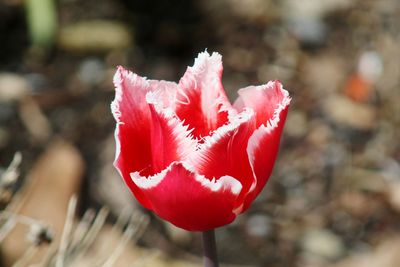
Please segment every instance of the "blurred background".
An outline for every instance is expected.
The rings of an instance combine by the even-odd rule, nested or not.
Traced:
[[[220,259],[224,266],[300,267],[305,266],[356,267],[398,267],[400,259],[400,96],[400,0],[220,0],[216,1],[120,0],[0,0],[0,220],[1,266],[26,266],[36,262],[40,266],[201,266],[201,245],[198,234],[182,231],[160,220],[137,205],[113,167],[114,151],[113,133],[115,124],[110,111],[110,103],[114,97],[112,78],[118,64],[148,78],[178,81],[200,51],[222,53],[224,64],[223,83],[231,99],[236,99],[236,89],[277,79],[281,80],[293,98],[286,124],[279,157],[273,175],[265,189],[249,210],[230,225],[216,231]]]

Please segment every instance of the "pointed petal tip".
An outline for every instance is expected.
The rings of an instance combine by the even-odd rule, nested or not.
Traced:
[[[127,71],[125,68],[120,65],[119,64],[116,68],[116,71],[113,78],[113,83],[117,90],[117,88],[123,80],[123,76],[125,76]]]
[[[188,68],[200,73],[206,68],[215,68],[215,71],[221,71],[223,67],[222,64],[222,55],[217,52],[214,52],[210,55],[206,49],[204,52],[200,52],[196,58],[195,59],[194,66]]]
[[[222,59],[222,55],[217,52],[213,52],[210,54],[207,50],[207,49],[204,51],[199,53],[196,59]]]

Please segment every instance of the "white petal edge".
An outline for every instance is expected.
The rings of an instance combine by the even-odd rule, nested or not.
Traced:
[[[250,108],[246,108],[240,113],[229,117],[229,123],[219,127],[219,128],[214,131],[208,136],[204,137],[203,142],[196,144],[196,148],[187,158],[183,163],[185,167],[192,172],[196,172],[194,167],[195,163],[203,160],[205,156],[204,151],[210,148],[230,132],[238,128],[242,124],[250,120],[254,115],[254,110]]]
[[[249,139],[247,150],[248,156],[249,154],[249,159],[250,163],[254,163],[254,156],[253,152],[255,147],[258,145],[259,141],[264,134],[269,134],[274,129],[278,126],[280,119],[280,113],[291,103],[291,99],[287,90],[285,90],[280,84],[280,89],[284,96],[283,100],[278,104],[271,119],[269,119],[266,123],[261,125],[258,129],[257,128]],[[268,82],[266,87],[259,88],[259,90],[268,90],[272,88],[271,83],[273,83],[272,81]]]
[[[119,125],[124,124],[120,119],[121,115],[119,104],[122,100],[123,96],[123,91],[122,84],[124,80],[122,72],[126,72],[127,74],[125,78],[130,80],[130,82],[133,86],[137,86],[140,82],[144,84],[142,85],[148,87],[149,85],[146,80],[146,79],[125,69],[121,66],[119,66],[113,78],[113,82],[115,87],[115,97],[111,104],[111,110],[115,120],[116,120],[116,127],[114,132],[114,136],[116,143],[116,151],[115,155],[114,164],[115,165],[117,160],[120,156],[121,146],[119,139]],[[120,169],[116,167],[117,170],[122,177]]]
[[[204,137],[203,142],[204,143],[198,145],[200,150],[204,148],[210,148],[229,132],[237,128],[242,124],[249,121],[254,115],[254,112],[252,108],[245,108],[243,111],[235,115],[229,116],[229,123],[219,127],[208,136]]]
[[[131,87],[149,88],[151,86],[150,85],[146,78],[138,75],[130,71],[125,69],[121,66],[119,66],[113,78],[113,82],[115,87],[115,97],[111,104],[111,110],[114,117],[118,124],[119,122],[120,124],[120,119],[121,115],[120,111],[119,104],[122,100],[123,96],[123,85],[124,80],[128,80]],[[125,75],[123,75],[123,72],[125,72]]]
[[[178,142],[177,153],[178,151],[179,158],[183,159],[189,156],[195,150],[197,145],[197,141],[193,137],[191,133],[194,129],[189,129],[189,125],[184,125],[184,122],[180,120],[175,114],[170,107],[164,108],[162,101],[156,93],[151,91],[146,94],[146,101],[148,104],[153,105],[155,109],[160,115],[165,117],[168,121],[168,125],[173,129],[173,134]]]
[[[199,88],[203,88],[201,93],[205,99],[213,99],[213,104],[217,105],[221,104],[217,112],[227,112],[229,116],[237,114],[236,110],[232,107],[227,98],[225,93],[221,94],[221,91],[217,91],[208,89],[204,84],[208,84],[209,87],[212,84],[218,83],[221,87],[220,89],[224,92],[221,77],[223,71],[223,67],[222,58],[221,54],[214,52],[210,55],[207,51],[205,51],[198,54],[193,66],[187,68],[188,76],[186,72],[182,78],[181,77],[180,83],[186,84],[187,83],[194,85],[194,90],[199,90]],[[207,70],[211,75],[201,78],[202,85],[200,87],[197,83],[195,76],[201,76]],[[212,109],[209,105],[210,103],[206,101],[202,101],[201,106],[202,110],[211,112]],[[178,84],[178,94],[180,94],[185,98],[187,98],[186,94]],[[212,118],[209,113],[207,118]],[[190,102],[185,103],[190,105]]]
[[[222,65],[222,55],[214,51],[211,55],[206,51],[203,52],[199,53],[192,67],[187,67],[195,74],[200,74],[205,71],[206,67],[207,69],[207,64],[210,64],[210,67],[214,68],[218,68],[214,70],[212,70],[216,73],[222,70],[223,66]]]
[[[265,134],[269,134],[278,126],[280,119],[280,113],[290,104],[291,100],[288,91],[283,88],[280,83],[280,89],[284,96],[283,100],[278,105],[274,112],[273,117],[264,124],[263,124],[257,129],[254,132],[250,137],[248,142],[247,151],[248,156],[250,165],[254,174],[254,149],[258,146],[261,139]],[[263,90],[268,90],[272,88],[271,82],[273,81],[269,81],[265,87],[259,87],[256,89]],[[250,186],[249,192],[251,192],[255,189],[256,185],[256,181]]]
[[[175,82],[171,82],[162,80],[152,80],[145,77],[140,76],[134,73],[129,70],[125,69],[121,66],[119,66],[113,78],[113,82],[115,87],[115,97],[111,104],[112,113],[116,121],[120,122],[119,102],[121,102],[123,97],[123,92],[122,83],[127,79],[131,87],[147,88],[146,97],[148,93],[154,94],[153,98],[159,99],[160,105],[167,103],[172,105],[176,99],[176,95],[177,85]],[[175,90],[170,89],[175,86]],[[122,73],[125,72],[125,75]]]
[[[230,176],[221,176],[218,180],[214,179],[210,180],[205,177],[205,176],[193,173],[195,179],[199,184],[213,192],[217,192],[221,191],[228,190],[235,195],[239,195],[242,189],[242,185],[239,181],[234,178]],[[182,163],[172,162],[167,168],[160,172],[152,176],[146,177],[141,176],[138,172],[134,172],[130,174],[132,180],[139,188],[144,189],[150,189],[156,186],[163,181],[169,171],[171,171],[172,167],[177,164],[181,164],[186,170],[186,167]],[[187,171],[191,172],[190,170]]]

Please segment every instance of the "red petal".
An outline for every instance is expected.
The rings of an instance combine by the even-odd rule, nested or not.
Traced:
[[[252,135],[249,140],[247,150],[251,167],[252,168],[257,179],[253,187],[249,190],[249,194],[246,196],[243,207],[242,212],[244,212],[261,191],[264,187],[270,176],[279,150],[280,140],[287,114],[289,105],[291,100],[288,96],[286,91],[284,91],[285,96],[280,102],[274,103],[276,108],[271,119],[266,124],[262,124]],[[278,99],[273,97],[271,99]]]
[[[211,181],[204,177],[189,171],[180,163],[174,163],[169,167],[157,175],[147,178],[140,177],[137,172],[131,174],[132,179],[141,190],[151,204],[153,210],[157,215],[179,227],[191,231],[206,231],[230,223],[235,219],[236,215],[233,211],[235,201],[241,190],[241,183],[229,176],[225,176],[216,181]]]
[[[207,177],[218,179],[226,175],[234,177],[243,185],[241,194],[237,199],[237,203],[236,208],[243,204],[243,199],[252,185],[256,183],[254,175],[250,165],[246,149],[247,149],[248,140],[255,128],[252,110],[245,110],[245,111],[232,117],[230,123],[221,127],[204,139],[204,143],[200,144],[197,151],[191,154],[188,162],[196,172]]]
[[[264,124],[273,117],[275,111],[278,107],[279,104],[283,102],[285,98],[288,98],[288,94],[286,90],[283,90],[281,83],[278,81],[271,81],[266,84],[258,86],[250,86],[239,90],[239,98],[235,101],[234,106],[239,112],[245,107],[253,109],[256,115],[256,125],[257,129],[260,125]]]
[[[114,77],[114,82],[116,89],[116,94],[111,106],[113,114],[117,122],[115,133],[116,143],[117,147],[116,152],[116,156],[114,164],[129,187],[142,205],[148,207],[149,205],[143,195],[130,178],[130,173],[136,171],[141,171],[142,174],[147,175],[153,174],[152,164],[151,166],[152,158],[150,131],[152,120],[151,113],[145,97],[147,93],[158,86],[158,82],[154,81],[149,81],[120,67],[119,67]],[[176,90],[176,84],[171,83],[161,82],[164,87],[168,85],[172,90]]]
[[[175,111],[178,117],[186,123],[193,131],[193,135],[200,138],[207,135],[214,130],[228,121],[228,110],[233,110],[227,98],[222,85],[221,78],[223,69],[222,64],[221,55],[215,52],[210,56],[206,51],[199,54],[193,67],[188,67],[186,72],[180,81],[178,87],[176,108]]]
[[[188,126],[183,126],[183,123],[171,113],[169,109],[163,108],[163,103],[159,102],[163,100],[161,94],[161,99],[150,92],[147,96],[147,101],[150,107],[152,120],[151,129],[149,133],[151,137],[152,165],[153,173],[158,173],[164,170],[173,162],[182,160],[185,158],[196,149],[196,141],[191,138],[190,131],[188,131]]]

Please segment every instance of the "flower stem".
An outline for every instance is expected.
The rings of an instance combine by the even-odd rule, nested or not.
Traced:
[[[215,234],[214,230],[210,230],[202,233],[202,237],[204,254],[204,266],[207,267],[217,267],[219,266],[218,262],[217,251],[216,247]]]

